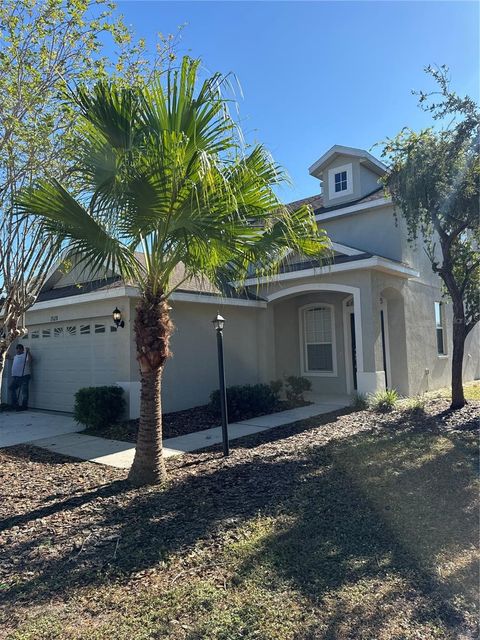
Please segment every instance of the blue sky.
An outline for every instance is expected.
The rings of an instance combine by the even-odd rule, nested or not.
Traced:
[[[433,89],[432,81],[422,72],[427,63],[450,66],[453,89],[479,97],[479,4],[474,2],[171,2],[130,0],[118,2],[118,9],[138,36],[153,45],[157,32],[174,33],[179,25],[187,22],[178,51],[202,58],[206,71],[234,72],[240,81],[244,96],[239,98],[240,117],[247,140],[264,142],[278,162],[285,166],[293,181],[293,187],[281,192],[286,201],[318,193],[318,181],[308,175],[308,167],[335,143],[367,149],[406,126],[418,129],[429,124],[429,118],[418,109],[411,89]]]

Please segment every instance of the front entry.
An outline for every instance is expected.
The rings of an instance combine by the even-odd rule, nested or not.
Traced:
[[[382,353],[383,365],[385,377],[385,388],[388,389],[389,387],[389,382],[387,368],[386,348],[385,323],[385,316],[384,311],[385,310],[381,309],[380,314],[381,331],[382,343]]]
[[[385,381],[385,388],[387,389],[391,388],[391,373],[390,350],[389,339],[387,301],[381,298],[380,311],[380,323],[381,335],[382,355],[382,359]]]
[[[345,354],[347,393],[351,393],[357,390],[358,386],[357,375],[357,346],[355,326],[355,314],[353,296],[350,296],[343,301],[343,314],[344,334]]]
[[[353,387],[356,392],[357,389],[357,370],[356,347],[355,324],[355,315],[353,311],[350,314],[350,323],[351,345],[351,356],[353,375]]]

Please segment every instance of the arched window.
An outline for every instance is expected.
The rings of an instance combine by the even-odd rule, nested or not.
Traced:
[[[303,373],[307,375],[324,375],[336,376],[336,359],[334,313],[331,305],[321,303],[304,307],[300,310],[301,326],[302,365]]]

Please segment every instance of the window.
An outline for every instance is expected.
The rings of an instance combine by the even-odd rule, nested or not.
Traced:
[[[53,334],[55,338],[62,337],[64,332],[64,331],[63,327],[55,327],[54,330],[54,334]]]
[[[117,332],[117,327],[115,326],[110,326],[110,332]]]
[[[80,333],[81,335],[85,335],[90,334],[90,325],[88,324],[86,325],[80,325]]]
[[[330,305],[322,304],[306,307],[301,310],[301,314],[303,347],[303,367],[304,373],[316,375],[336,375],[336,364],[335,343],[333,309]]]
[[[35,330],[31,332],[31,338],[34,339],[38,339],[40,336],[40,332],[39,330]]]
[[[66,329],[66,334],[69,336],[75,336],[76,334],[76,326],[67,326]]]
[[[43,329],[42,332],[42,338],[50,338],[51,336],[51,330],[49,329]]]
[[[347,174],[346,170],[341,172],[335,174],[335,192],[347,191]]]
[[[95,327],[94,332],[97,333],[105,333],[105,325],[101,324],[95,324]]]
[[[353,194],[353,165],[351,163],[334,167],[328,170],[328,199],[332,199],[342,197]]]
[[[444,328],[444,306],[442,302],[435,302],[435,317],[436,333],[437,351],[438,355],[446,355]]]

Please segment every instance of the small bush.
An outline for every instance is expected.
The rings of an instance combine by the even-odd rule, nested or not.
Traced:
[[[426,400],[425,400],[424,396],[418,395],[413,397],[406,400],[402,408],[408,413],[414,415],[424,413],[425,409]]]
[[[384,413],[392,411],[395,407],[399,399],[397,391],[394,389],[389,389],[377,392],[369,397],[369,405],[372,410],[377,412]]]
[[[303,393],[311,389],[311,382],[306,378],[298,376],[290,376],[286,378],[285,393],[288,402],[293,406],[303,405],[305,401]]]
[[[125,401],[123,395],[123,388],[116,386],[102,386],[98,387],[89,387],[80,389],[75,395],[74,416],[75,420],[80,423],[85,425],[89,428],[100,429],[107,427],[116,422],[121,418],[125,410]]]
[[[367,396],[363,394],[356,394],[353,400],[352,405],[354,409],[359,411],[368,409],[369,405]]]
[[[256,384],[254,385],[244,385],[232,386],[227,388],[227,404],[228,418],[229,422],[233,422],[264,414],[270,413],[275,409],[277,402],[277,395],[269,384]],[[210,396],[210,408],[213,413],[219,417],[221,416],[220,391],[215,389]]]
[[[279,400],[280,396],[283,386],[283,381],[281,380],[274,380],[270,382],[270,387],[275,396],[277,401]]]

